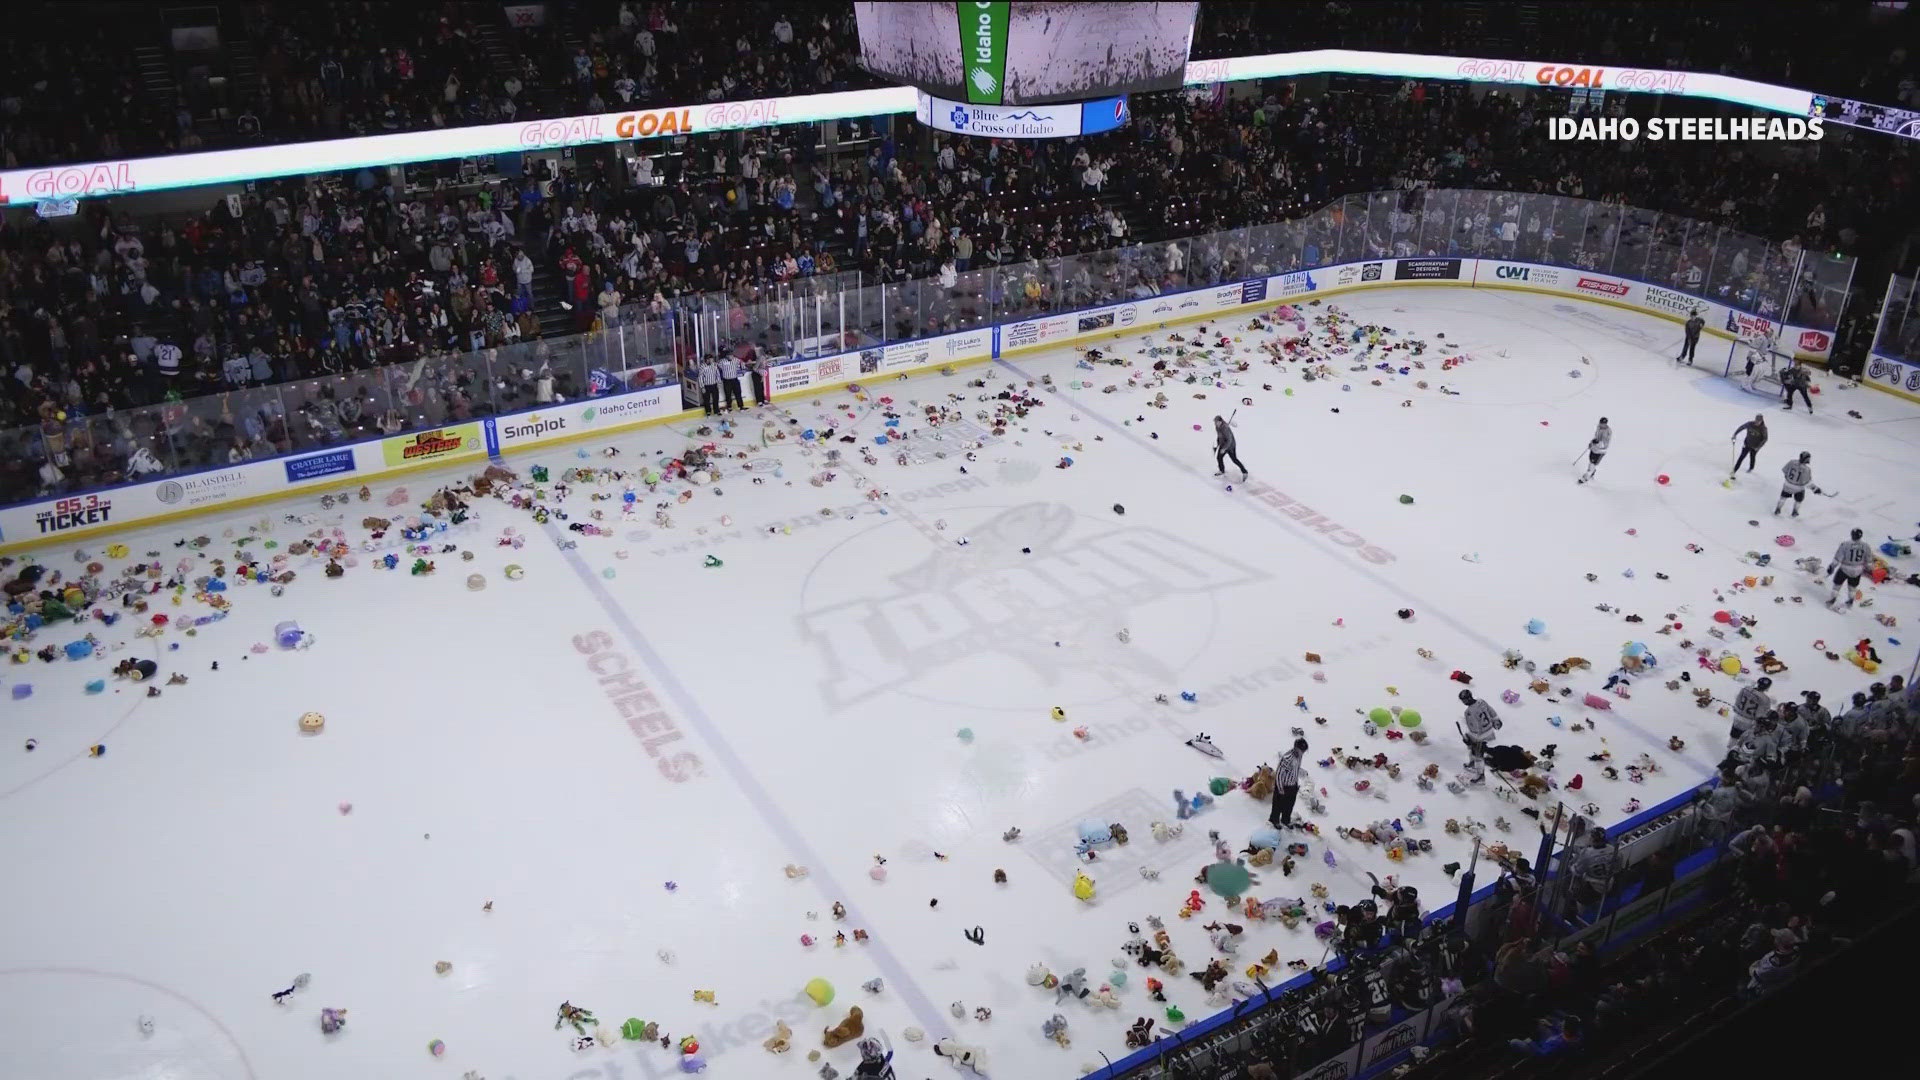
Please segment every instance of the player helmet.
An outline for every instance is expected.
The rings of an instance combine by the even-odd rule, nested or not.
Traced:
[[[1803,450],[1799,455],[1799,461],[1803,463],[1811,462],[1811,453]]]
[[[1462,703],[1470,705],[1474,703],[1474,697],[1470,691],[1464,689],[1459,692],[1458,698]]]
[[[1863,536],[1863,530],[1856,528],[1850,532],[1851,539],[1855,541],[1860,541]]]

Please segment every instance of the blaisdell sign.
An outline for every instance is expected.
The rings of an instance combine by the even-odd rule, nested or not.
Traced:
[[[155,497],[158,502],[170,508],[194,507],[222,501],[245,493],[248,487],[248,472],[239,468],[190,475],[160,482],[155,488]]]

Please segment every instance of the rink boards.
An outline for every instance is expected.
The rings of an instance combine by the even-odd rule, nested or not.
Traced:
[[[1680,323],[1697,308],[1706,320],[1706,332],[1728,340],[1769,333],[1799,360],[1825,363],[1833,338],[1828,331],[1779,323],[1770,317],[1637,280],[1575,268],[1474,258],[1421,257],[1367,260],[1250,279],[821,357],[794,359],[771,367],[766,376],[775,399],[1051,348],[1284,304],[1304,304],[1359,290],[1412,285],[1507,289],[1556,295],[1636,311]],[[115,529],[185,519],[210,510],[229,510],[281,498],[367,484],[431,466],[503,456],[524,448],[615,433],[684,416],[677,383],[640,391],[564,403],[417,432],[0,508],[0,553],[96,537]],[[1881,377],[1866,380],[1875,389],[1920,401],[1920,371],[1875,357]]]

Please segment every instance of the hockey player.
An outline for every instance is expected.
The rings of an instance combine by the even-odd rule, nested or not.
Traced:
[[[1731,725],[1729,733],[1730,749],[1742,743],[1748,734],[1761,720],[1771,718],[1775,705],[1767,692],[1772,684],[1771,679],[1763,676],[1752,686],[1742,688],[1735,698]]]
[[[1217,416],[1213,417],[1216,434],[1216,477],[1225,475],[1225,463],[1229,458],[1240,469],[1244,481],[1248,475],[1248,471],[1237,455],[1237,444],[1235,436],[1227,420]]]
[[[1704,786],[1696,791],[1703,801],[1701,812],[1710,835],[1717,839],[1733,833],[1738,820],[1748,807],[1749,802],[1732,765],[1722,765],[1718,784],[1710,788]]]
[[[1783,486],[1773,514],[1778,516],[1786,502],[1790,499],[1795,503],[1791,516],[1798,516],[1807,489],[1812,483],[1811,457],[1810,452],[1802,451],[1796,460],[1788,462],[1783,468]]]
[[[1768,432],[1763,414],[1756,414],[1753,420],[1739,426],[1733,434],[1733,439],[1740,439],[1744,435],[1743,447],[1736,459],[1730,477],[1738,472],[1742,462],[1746,462],[1749,473],[1757,462],[1757,451],[1763,447],[1768,438]]]
[[[1676,358],[1676,362],[1684,360],[1688,366],[1693,366],[1695,353],[1705,321],[1698,309],[1693,309],[1684,325],[1684,339],[1681,354]]]
[[[1850,539],[1840,544],[1827,568],[1832,577],[1834,588],[1828,602],[1829,607],[1836,603],[1844,585],[1847,596],[1845,607],[1851,609],[1855,603],[1855,592],[1871,558],[1871,550],[1862,540],[1863,530],[1856,528],[1850,532]]]
[[[1821,702],[1821,696],[1818,691],[1803,691],[1803,702],[1798,711],[1798,715],[1805,723],[1808,729],[1808,742],[1819,740],[1831,734],[1832,726],[1832,714]]]
[[[1778,768],[1784,753],[1784,747],[1777,725],[1770,716],[1757,722],[1744,738],[1738,741],[1731,749],[1731,753],[1750,765],[1756,764],[1769,769]]]
[[[1602,416],[1587,448],[1589,463],[1587,470],[1578,482],[1583,484],[1592,479],[1598,466],[1610,447],[1612,433],[1607,418]]]
[[[1784,411],[1792,411],[1794,397],[1797,392],[1805,404],[1809,413],[1813,412],[1809,394],[1811,378],[1804,366],[1796,363],[1781,375],[1781,379],[1785,392]]]
[[[1747,339],[1747,353],[1745,363],[1745,374],[1751,384],[1756,368],[1763,362],[1770,358],[1774,341],[1772,337],[1764,335],[1757,335]]]
[[[1802,707],[1791,702],[1780,705],[1781,719],[1778,732],[1783,759],[1788,762],[1796,761],[1809,747],[1812,736],[1812,723]]]
[[[1504,724],[1494,709],[1484,701],[1477,700],[1470,690],[1463,689],[1459,694],[1459,700],[1465,705],[1463,737],[1470,757],[1465,767],[1476,782],[1483,778],[1484,769],[1483,760],[1488,742]]]

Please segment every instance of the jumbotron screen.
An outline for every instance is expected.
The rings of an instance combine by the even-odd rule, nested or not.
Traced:
[[[1183,82],[1198,3],[900,2],[854,4],[863,66],[875,74],[953,101],[987,105],[1042,104],[1176,88]]]

